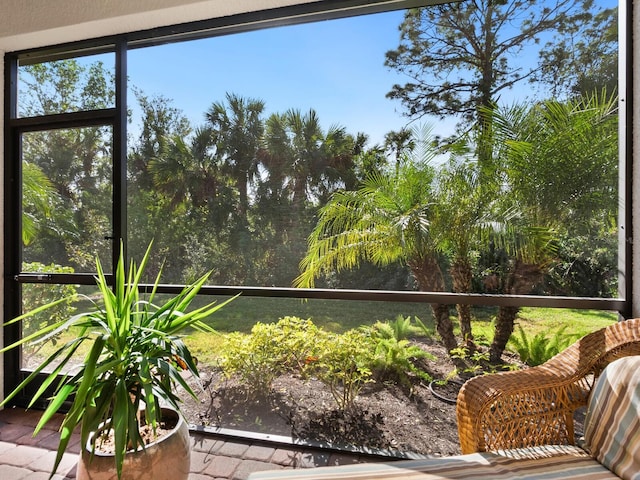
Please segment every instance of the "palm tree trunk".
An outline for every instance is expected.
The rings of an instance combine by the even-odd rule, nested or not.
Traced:
[[[443,304],[431,304],[432,310],[436,324],[436,330],[440,336],[447,351],[450,352],[458,346],[453,330],[453,324],[451,321],[449,313],[449,305]]]
[[[510,338],[514,328],[515,319],[520,310],[520,307],[506,306],[500,306],[494,329],[494,338],[489,350],[489,359],[492,364],[497,364],[501,362],[502,353],[503,353]]]
[[[444,291],[445,287],[442,271],[436,257],[427,257],[410,261],[408,263],[421,291],[439,292]],[[446,349],[449,352],[457,347],[457,342],[453,330],[453,326],[449,314],[449,305],[441,304],[431,304],[431,308],[436,326],[436,330],[440,336]]]
[[[514,327],[515,319],[521,307],[505,306],[500,306],[494,330],[494,338],[490,350],[490,362],[495,364],[500,363],[502,354],[513,331]],[[509,276],[504,293],[511,294],[526,294],[530,293],[535,285],[541,278],[542,274],[541,267],[535,264],[529,264],[516,260],[514,264],[513,269]]]
[[[468,293],[471,291],[472,271],[472,267],[466,258],[458,258],[451,267],[450,271],[453,283],[453,290],[458,293]],[[473,340],[473,336],[471,328],[471,306],[467,304],[457,304],[456,306],[463,342],[471,349],[475,350],[475,346]]]
[[[467,304],[457,304],[456,308],[460,325],[461,332],[461,336],[464,343],[469,349],[475,350],[475,346],[472,332],[471,327],[471,306]]]

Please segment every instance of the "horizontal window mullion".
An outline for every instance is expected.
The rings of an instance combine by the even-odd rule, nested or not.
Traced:
[[[110,37],[103,37],[101,38],[93,39],[86,41],[67,43],[48,48],[37,48],[29,50],[21,51],[17,56],[20,66],[30,65],[47,62],[75,58],[92,55],[108,53],[113,53],[115,50],[115,40]]]
[[[226,286],[206,285],[200,288],[200,295],[210,295],[231,296],[239,294],[250,297],[364,301],[380,301],[404,303],[459,304],[466,304],[480,306],[502,306],[587,309],[608,310],[622,312],[626,306],[623,298],[606,298],[526,295],[472,294],[445,292],[431,292],[374,290],[299,288],[243,286]],[[15,281],[22,283],[68,284],[95,285],[96,274],[22,273],[14,276]],[[177,294],[186,286],[178,284],[161,284],[156,287],[152,284],[140,284],[140,291],[149,292],[154,289],[161,294]],[[112,276],[107,274],[108,282]]]
[[[597,309],[602,310],[623,311],[625,304],[624,300],[620,298],[563,297],[527,295],[467,294],[448,292],[389,291],[377,290],[317,289],[270,287],[236,286],[205,286],[200,289],[200,294],[209,295],[237,295],[256,297],[266,297],[363,301],[412,302],[438,304],[465,304],[481,306],[504,306]],[[158,285],[157,293],[177,293],[185,286],[181,285]],[[142,290],[150,292],[154,285],[141,285]]]
[[[115,108],[104,109],[63,113],[30,117],[22,117],[9,120],[10,127],[23,131],[34,131],[54,129],[73,128],[92,126],[110,125],[114,123],[117,113]]]
[[[45,284],[68,284],[91,285],[95,285],[97,274],[89,273],[51,273],[45,272],[39,273],[33,272],[35,273],[21,273],[14,276],[14,280],[19,283],[26,284],[32,283]],[[105,275],[109,278],[112,275]]]

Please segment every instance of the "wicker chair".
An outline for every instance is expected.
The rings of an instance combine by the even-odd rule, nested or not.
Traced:
[[[461,449],[464,454],[479,452],[493,452],[516,448],[549,445],[574,445],[574,412],[580,407],[585,406],[594,381],[607,364],[618,358],[631,355],[640,355],[640,318],[620,322],[585,336],[569,348],[542,365],[521,371],[501,373],[476,377],[466,382],[459,394],[457,404],[457,419]]]

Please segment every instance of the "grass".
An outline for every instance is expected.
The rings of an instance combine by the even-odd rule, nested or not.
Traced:
[[[296,316],[304,319],[311,318],[315,324],[333,332],[341,333],[365,324],[372,324],[376,322],[395,319],[398,315],[409,316],[417,316],[426,322],[431,322],[431,316],[428,304],[422,303],[405,303],[329,300],[307,300],[280,298],[244,297],[240,296],[213,317],[209,323],[212,327],[221,332],[239,331],[247,334],[256,322],[270,323],[278,321],[283,316]]]
[[[575,334],[583,336],[591,332],[607,326],[617,321],[618,316],[616,312],[611,312],[592,310],[558,309],[546,308],[524,308],[518,317],[518,322],[528,333],[535,334],[542,331],[553,332],[566,325],[566,333]]]
[[[400,315],[420,318],[435,336],[435,326],[427,303],[405,303],[328,300],[312,300],[304,301],[299,299],[248,297],[241,296],[211,317],[208,323],[222,334],[234,331],[249,333],[256,322],[272,323],[285,316],[296,316],[304,319],[311,318],[315,324],[330,331],[339,333],[378,321],[392,321]],[[516,322],[523,327],[527,334],[532,336],[541,331],[552,334],[562,326],[567,325],[565,333],[582,336],[617,321],[617,313],[592,310],[582,310],[543,308],[523,308]],[[202,363],[208,363],[214,360],[220,343],[224,341],[223,336],[192,332],[187,339],[189,346]],[[497,312],[497,307],[478,307],[473,309],[474,320],[471,325],[478,344],[489,345],[493,336],[493,320]],[[43,356],[50,350],[50,345],[40,352]],[[211,301],[211,297],[202,297],[201,303]],[[413,332],[417,335],[423,334],[417,327]],[[88,308],[88,305],[79,304],[78,309]],[[455,318],[455,308],[451,307],[451,316]],[[162,299],[159,295],[157,300],[161,303]],[[228,297],[220,297],[221,302]]]
[[[249,333],[256,322],[274,323],[284,316],[295,316],[305,319],[310,318],[316,325],[332,332],[339,333],[379,321],[393,321],[398,315],[416,317],[424,321],[428,326],[433,327],[429,304],[419,303],[370,302],[360,301],[328,300],[313,300],[303,301],[299,299],[247,297],[241,296],[221,310],[208,323],[220,333],[226,333],[234,331]],[[214,361],[218,343],[223,341],[223,337],[194,332],[189,337],[187,343],[194,354],[202,363]],[[420,333],[416,327],[415,334]]]
[[[419,317],[431,331],[435,333],[435,326],[427,304],[413,303],[355,302],[332,300],[310,300],[306,302],[294,299],[240,297],[218,313],[209,324],[222,333],[233,331],[248,333],[256,322],[276,322],[282,317],[288,315],[312,319],[316,325],[337,333],[378,321],[392,321],[399,315],[415,317]],[[592,310],[583,310],[527,307],[522,309],[516,321],[530,336],[540,332],[555,332],[562,326],[566,325],[565,333],[583,336],[617,321],[617,313]],[[489,346],[493,337],[493,320],[497,312],[497,307],[482,307],[473,310],[474,319],[472,327],[477,343]],[[222,336],[215,336],[199,333],[192,333],[188,339],[188,345],[203,364],[214,361],[219,342],[225,341]],[[451,315],[455,317],[455,309],[451,308]],[[417,335],[421,334],[420,330],[414,329]],[[453,321],[457,331],[457,322]]]
[[[595,310],[588,310],[524,307],[520,311],[515,323],[515,332],[520,324],[528,336],[534,336],[540,332],[547,332],[550,336],[565,325],[565,334],[574,334],[579,337],[605,327],[617,321],[617,313]],[[482,316],[476,314],[476,319],[472,323],[472,330],[477,343],[487,345],[491,343],[493,336],[493,320],[497,312],[497,308],[485,308]]]

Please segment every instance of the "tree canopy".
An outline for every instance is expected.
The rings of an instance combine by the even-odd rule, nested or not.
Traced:
[[[592,2],[588,0],[555,0],[551,1],[510,0],[506,1],[474,0],[419,8],[408,10],[400,27],[400,44],[396,49],[387,51],[385,65],[410,77],[406,84],[394,84],[387,96],[402,102],[408,116],[417,117],[429,114],[443,118],[454,114],[467,124],[481,120],[479,116],[481,107],[491,107],[497,103],[502,93],[520,82],[534,78],[541,70],[549,71],[550,53],[542,58],[548,62],[526,64],[514,60],[524,53],[530,55],[531,47],[540,42],[543,34],[572,31],[574,25],[583,23],[592,16]]]

